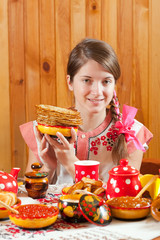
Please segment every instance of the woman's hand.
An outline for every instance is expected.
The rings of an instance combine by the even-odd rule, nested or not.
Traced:
[[[56,137],[57,135],[58,139],[59,140],[51,138],[50,136],[46,134],[45,137],[45,138],[51,147],[54,149],[55,155],[57,159],[66,169],[73,177],[74,175],[74,162],[78,160],[75,155],[74,144],[75,141],[77,136],[75,131],[72,127],[71,132],[71,134],[72,136],[70,140],[67,140],[61,133],[57,132]]]
[[[49,170],[55,170],[57,166],[57,161],[53,147],[47,142],[45,135],[41,134],[39,130],[36,127],[36,137],[39,143],[39,154],[42,159],[43,159],[46,166]]]

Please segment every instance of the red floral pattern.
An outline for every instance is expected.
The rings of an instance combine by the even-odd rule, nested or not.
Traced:
[[[38,201],[43,204],[47,203],[45,204],[50,203],[58,203],[58,202],[59,196],[58,198],[59,195],[56,196],[56,194],[53,195],[52,193],[50,197],[49,194],[48,194],[46,198],[37,199],[37,201]]]
[[[97,225],[102,225],[100,224],[107,225],[111,222],[111,211],[107,204],[105,204],[105,200],[103,204],[100,204],[101,201],[103,201],[99,198],[95,196],[90,194],[85,194],[87,195],[83,195],[80,200],[80,205],[81,209],[86,217],[87,217],[88,221],[89,221],[96,224]]]
[[[93,141],[91,143],[90,151],[94,153],[94,155],[97,155],[98,153],[99,146],[101,145],[105,147],[107,151],[112,151],[112,149],[116,140],[118,136],[118,129],[115,129],[113,124],[109,129],[107,133],[105,134],[107,135],[103,135],[100,137],[98,137]]]
[[[27,229],[22,229],[18,227],[12,223],[9,223],[5,225],[1,224],[0,225],[1,228],[0,239],[21,239],[25,238],[26,239],[37,239],[38,236],[42,236],[45,238],[46,235],[47,237],[47,233],[53,233],[53,235],[55,231],[62,231],[62,232],[68,229],[76,229],[85,228],[87,227],[87,223],[80,224],[76,223],[70,223],[66,222],[61,219],[59,219],[52,225],[45,229],[41,229],[37,230],[36,229],[31,231]]]

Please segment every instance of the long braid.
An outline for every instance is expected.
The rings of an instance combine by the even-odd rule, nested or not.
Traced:
[[[129,157],[128,156],[127,147],[124,134],[120,134],[117,138],[114,144],[112,154],[113,161],[117,164],[119,164],[120,159]],[[113,98],[110,104],[111,105],[110,109],[112,114],[112,116],[116,123],[116,121],[121,121],[121,114],[119,108],[120,107],[118,99],[116,95],[116,93],[114,90]]]
[[[113,96],[112,100],[110,104],[111,105],[110,109],[112,114],[113,119],[116,121],[121,120],[121,116],[119,108],[120,107],[118,99],[116,95],[116,91],[114,90]]]

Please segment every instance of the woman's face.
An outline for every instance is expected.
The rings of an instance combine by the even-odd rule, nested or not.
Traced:
[[[69,89],[74,92],[75,102],[75,107],[81,112],[87,112],[91,114],[105,112],[106,108],[112,99],[115,86],[115,80],[113,76],[113,75],[108,72],[99,64],[95,61],[93,60],[89,60],[86,64],[82,66],[75,76],[72,83],[68,80]]]

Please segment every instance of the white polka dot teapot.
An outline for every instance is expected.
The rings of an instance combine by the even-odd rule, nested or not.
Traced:
[[[5,173],[7,172],[0,171],[0,190],[6,191],[13,192],[17,194],[18,190],[18,185],[17,181],[18,173],[20,170],[20,168],[12,168],[11,172],[9,173],[11,174]]]
[[[106,194],[107,199],[114,198],[112,197],[129,196],[136,196],[142,188],[141,183],[139,177],[139,171],[133,167],[128,165],[128,160],[126,159],[121,159],[120,161],[120,165],[117,166],[112,168],[113,169],[109,171],[109,178],[107,183]]]

